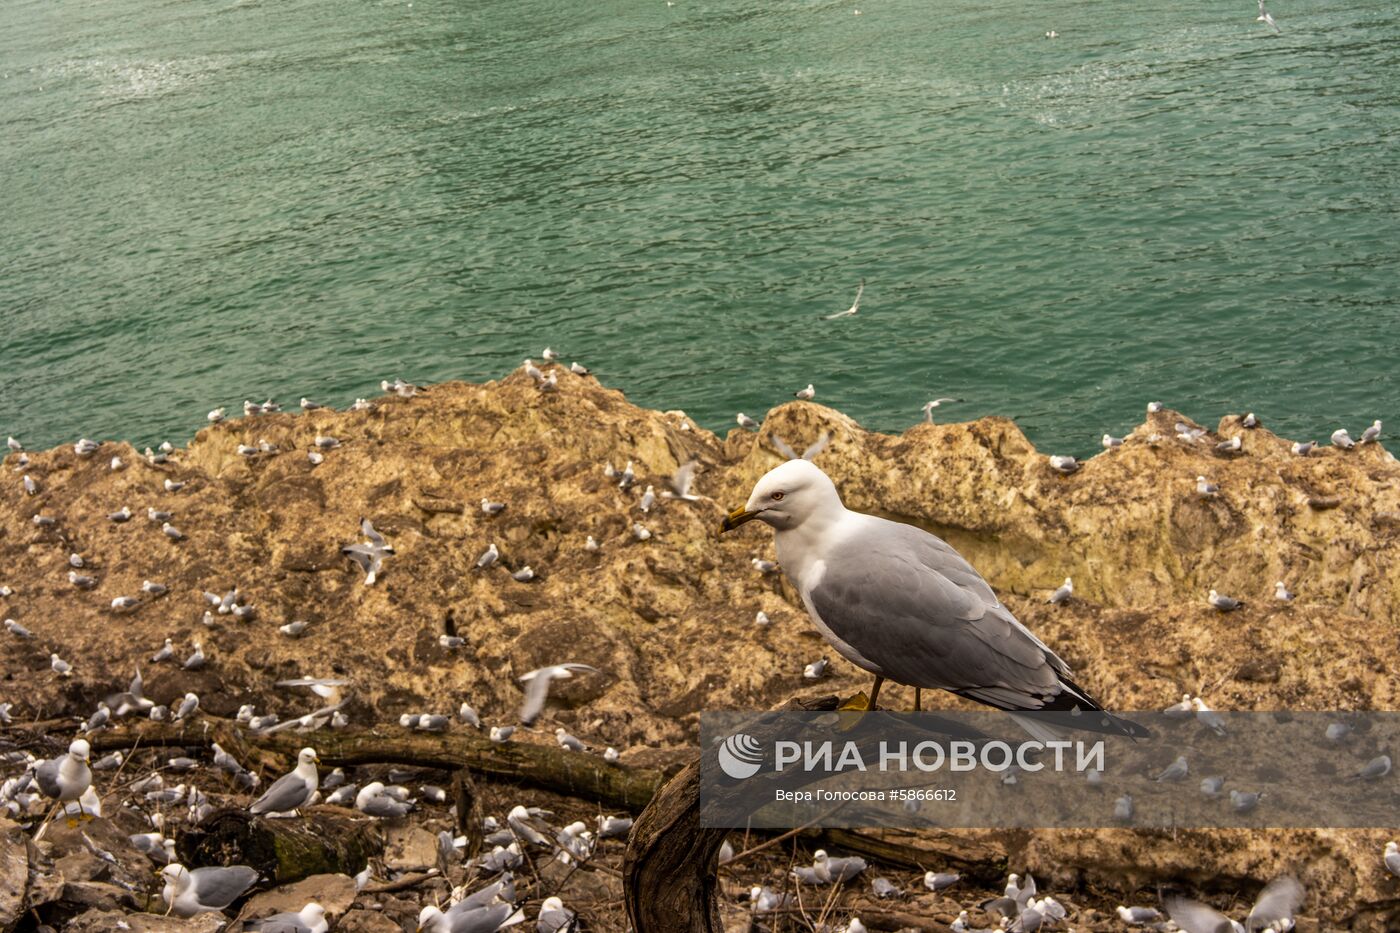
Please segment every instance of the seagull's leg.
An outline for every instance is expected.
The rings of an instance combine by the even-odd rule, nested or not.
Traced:
[[[914,700],[913,711],[917,712],[921,710],[921,688],[916,686],[914,689]]]

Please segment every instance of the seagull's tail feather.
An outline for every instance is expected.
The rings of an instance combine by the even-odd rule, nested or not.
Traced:
[[[1151,737],[1152,733],[1146,727],[1108,712],[1086,692],[1062,674],[1059,679],[1063,689],[1037,707],[1017,700],[1004,691],[975,689],[952,691],[964,697],[1007,712],[1025,714],[1014,717],[1018,723],[1040,741],[1047,741],[1041,734],[1042,730],[1054,740],[1060,737],[1053,731],[1058,728],[1101,733],[1124,735],[1135,739]]]

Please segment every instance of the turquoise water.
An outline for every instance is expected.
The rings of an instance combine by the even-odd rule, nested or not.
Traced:
[[[397,376],[416,381],[495,378],[550,344],[647,406],[685,409],[709,428],[727,427],[738,409],[757,416],[810,381],[822,400],[881,430],[903,429],[935,394],[968,398],[946,417],[1009,414],[1045,449],[1083,453],[1141,420],[1144,403],[1156,397],[1204,421],[1247,408],[1294,437],[1400,417],[1400,218],[1400,14],[1391,0],[1271,5],[1283,35],[1254,22],[1253,0],[1172,4],[732,0],[477,3],[472,0],[9,0],[0,6],[0,316],[0,428],[35,448],[79,437],[183,440],[211,408],[269,396],[346,403]],[[862,276],[869,282],[858,317],[821,323],[817,316],[847,307]]]

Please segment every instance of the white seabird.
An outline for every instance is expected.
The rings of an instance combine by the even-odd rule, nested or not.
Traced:
[[[299,752],[297,766],[272,784],[265,793],[248,808],[254,814],[291,812],[307,805],[319,786],[319,778],[316,764],[320,761],[314,749],[307,747]]]
[[[745,507],[729,513],[720,529],[726,533],[756,518],[774,529],[779,561],[820,633],[848,661],[876,675],[871,697],[850,697],[848,708],[872,709],[885,678],[915,687],[944,690],[1010,712],[1100,712],[1100,716],[1082,716],[1078,727],[1137,735],[1148,730],[1102,712],[1102,707],[1073,681],[1070,667],[1012,615],[977,571],[946,542],[916,527],[846,509],[832,481],[815,464],[800,459],[777,466],[757,482]],[[1050,730],[1022,719],[1021,724],[1034,733],[1047,734]]]
[[[246,866],[208,867],[191,870],[178,863],[170,863],[159,872],[165,881],[161,895],[174,916],[184,918],[192,917],[200,913],[222,911],[248,890],[259,878],[258,871]]]
[[[852,305],[848,309],[828,314],[823,316],[823,320],[832,320],[852,316],[858,313],[860,303],[865,283],[863,277],[860,281],[856,295]]]

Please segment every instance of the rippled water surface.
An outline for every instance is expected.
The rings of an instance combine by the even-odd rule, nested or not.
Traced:
[[[1139,421],[1146,400],[1157,397],[1210,424],[1224,412],[1251,408],[1284,433],[1308,437],[1391,417],[1400,431],[1400,13],[1393,2],[1330,0],[1272,7],[1283,34],[1254,22],[1253,2],[1025,3],[915,0],[595,2],[440,0],[10,0],[0,5],[0,429],[36,447],[84,436],[183,440],[213,406],[266,396],[348,402],[388,379],[495,378],[549,343],[647,406],[685,409],[709,428],[727,427],[737,409],[758,415],[811,380],[822,400],[879,429],[903,429],[934,394],[968,398],[946,416],[1013,415],[1042,447],[1083,453]],[[819,315],[847,307],[862,276],[868,283],[858,317],[821,323]]]

